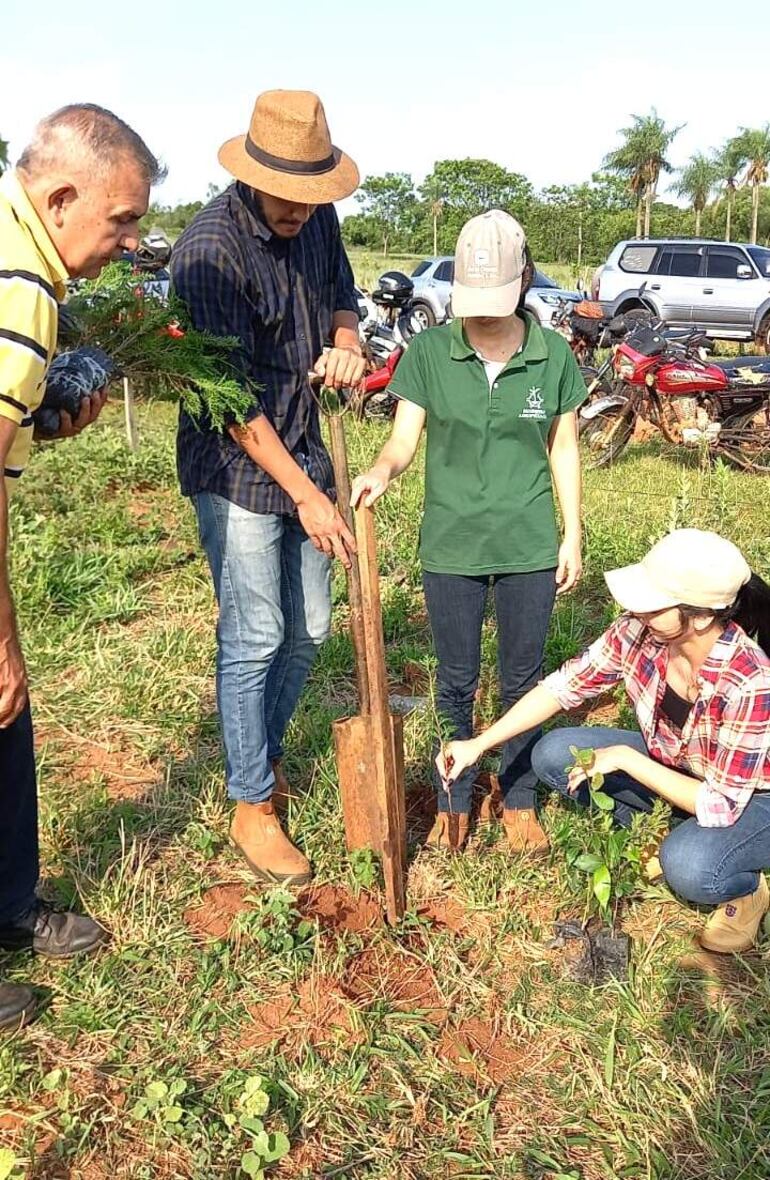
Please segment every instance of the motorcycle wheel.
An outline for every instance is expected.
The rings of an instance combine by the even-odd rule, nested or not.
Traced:
[[[724,421],[719,437],[718,451],[734,466],[740,469],[757,473],[770,473],[770,419],[764,406],[758,409],[750,410],[734,415]]]
[[[383,392],[375,394],[366,401],[363,413],[365,418],[373,420],[388,420],[394,418],[398,400],[384,390]]]
[[[584,468],[600,468],[611,464],[624,450],[633,432],[634,418],[633,414],[619,421],[625,411],[625,407],[617,406],[609,409],[586,422],[580,429],[580,447]]]

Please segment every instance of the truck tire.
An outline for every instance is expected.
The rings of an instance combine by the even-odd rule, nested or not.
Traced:
[[[426,302],[417,300],[412,304],[412,312],[415,316],[422,324],[425,329],[436,325],[436,317],[432,307]]]
[[[765,315],[760,323],[755,340],[756,345],[760,351],[766,354],[770,354],[770,313]]]

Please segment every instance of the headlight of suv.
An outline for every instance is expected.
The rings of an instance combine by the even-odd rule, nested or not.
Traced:
[[[542,294],[536,291],[535,294],[545,303],[556,307],[560,302],[560,297],[552,294]]]

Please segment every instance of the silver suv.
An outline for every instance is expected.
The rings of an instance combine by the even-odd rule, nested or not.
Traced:
[[[757,246],[700,239],[624,240],[614,248],[601,272],[598,299],[611,305],[612,315],[646,306],[667,323],[678,327],[697,326],[715,339],[751,340],[770,350],[770,249]]]
[[[443,321],[450,297],[454,271],[454,260],[452,255],[426,259],[417,264],[411,276],[414,287],[414,312],[427,328]],[[541,271],[536,270],[533,284],[525,297],[525,306],[543,326],[549,326],[562,300],[577,302],[582,298],[579,292],[564,290]]]

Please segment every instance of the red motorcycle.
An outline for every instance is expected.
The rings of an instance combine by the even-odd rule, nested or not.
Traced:
[[[567,340],[583,376],[588,392],[589,401],[598,394],[607,395],[613,392],[612,350],[627,334],[641,324],[652,324],[653,318],[652,313],[645,309],[634,310],[612,317],[604,305],[596,301],[581,300],[577,303],[563,299],[550,325]],[[597,355],[598,350],[610,350],[599,365]]]
[[[707,340],[700,331],[667,332],[659,322],[649,326],[641,324],[615,350],[612,362],[616,383],[614,392],[589,404],[581,410],[581,439],[589,466],[598,467],[612,462],[625,449],[639,418],[655,425],[669,442],[716,452],[737,467],[756,472],[770,472],[770,357],[744,356],[719,360],[705,360],[697,351]]]

